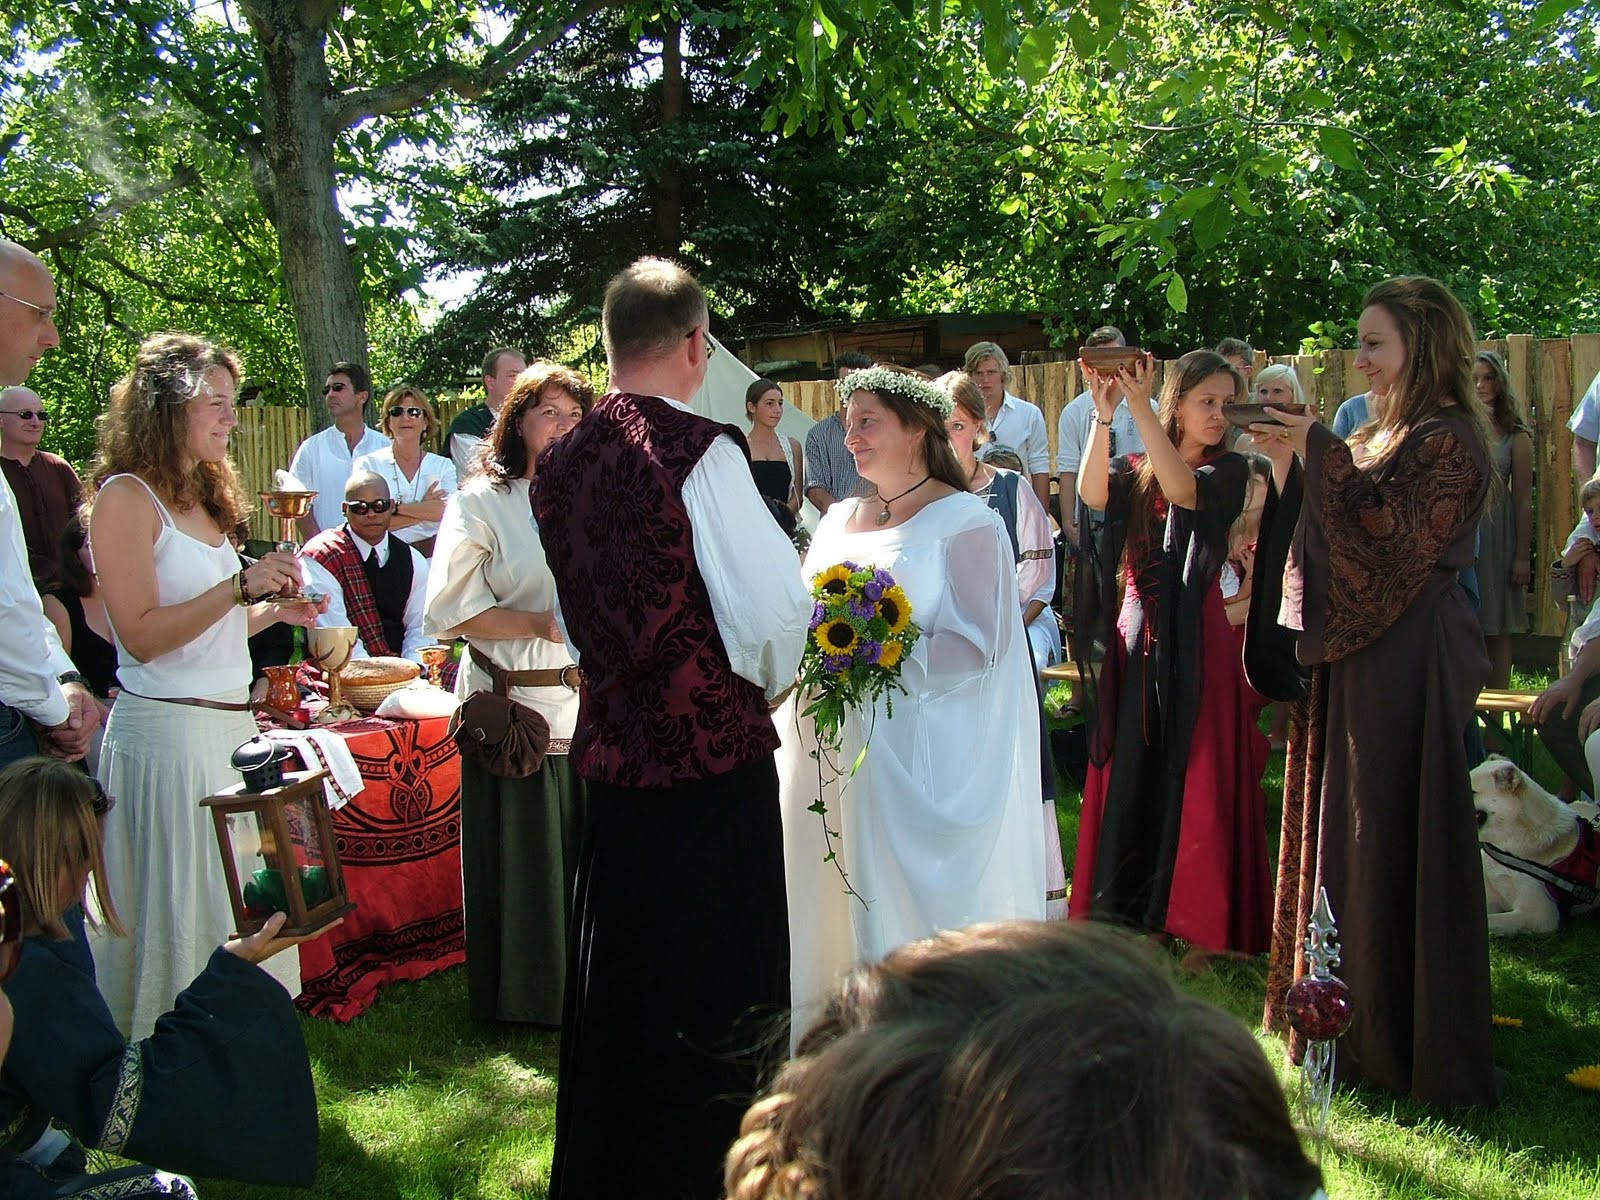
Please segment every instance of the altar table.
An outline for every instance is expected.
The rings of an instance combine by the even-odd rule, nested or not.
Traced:
[[[382,986],[395,980],[417,980],[465,961],[460,852],[460,764],[457,750],[447,734],[448,718],[417,721],[368,718],[332,727],[348,744],[366,786],[332,816],[349,897],[358,907],[320,939],[299,946],[303,989],[296,1003],[307,1013],[348,1022],[371,1005]]]

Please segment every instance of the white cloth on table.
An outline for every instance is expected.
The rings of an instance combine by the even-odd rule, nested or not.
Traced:
[[[1037,695],[1021,623],[1011,545],[998,518],[976,495],[958,494],[935,501],[896,528],[850,533],[845,524],[860,501],[842,500],[825,515],[802,570],[804,579],[844,559],[889,570],[906,592],[923,635],[905,662],[901,678],[910,695],[895,697],[892,718],[881,698],[871,710],[846,716],[840,765],[847,773],[865,743],[868,752],[842,794],[826,798],[831,819],[844,835],[837,849],[852,886],[867,902],[845,896],[834,864],[825,862],[820,818],[808,808],[817,797],[818,777],[809,722],[799,729],[794,713],[806,701],[791,698],[776,718],[783,744],[779,759],[789,905],[794,1029],[803,1030],[819,999],[855,963],[875,960],[905,942],[979,921],[1045,917],[1046,852],[1040,815],[1041,764]]]
[[[808,588],[795,573],[795,547],[774,521],[749,521],[748,513],[765,510],[765,502],[756,489],[745,452],[726,434],[716,437],[686,479],[681,495],[691,524],[695,561],[705,582],[712,612],[733,672],[760,687],[771,700],[793,684],[808,630],[812,604]],[[691,408],[664,396],[663,401],[685,412]]]
[[[403,614],[404,634],[399,656],[420,664],[420,649],[433,643],[423,630],[430,568],[429,561],[413,548],[409,548],[412,560],[411,584]],[[343,589],[337,577],[320,563],[303,555],[299,560],[305,585],[327,594],[329,602],[327,610],[318,616],[316,625],[325,628],[354,627],[347,613]],[[379,568],[388,564],[389,542],[387,536],[375,547],[350,530],[350,539],[362,560],[377,552]],[[370,658],[371,654],[360,637],[359,632],[352,653],[352,658]]]
[[[419,721],[453,716],[460,701],[455,694],[419,679],[390,693],[379,704],[373,716],[388,719],[401,719]]]
[[[312,514],[319,531],[336,528],[343,522],[344,489],[356,459],[389,448],[390,440],[377,430],[365,426],[362,435],[352,451],[344,432],[333,426],[307,437],[296,450],[289,468],[289,473],[318,494],[312,502]]]
[[[33,584],[20,516],[9,482],[0,474],[0,573],[0,702],[14,708],[43,726],[55,726],[68,719],[69,707],[57,677],[76,669],[65,653],[54,625],[44,616],[38,591]]]
[[[220,698],[251,686],[252,672],[247,650],[248,614],[244,607],[231,606],[220,619],[189,642],[149,662],[141,662],[124,647],[113,622],[111,627],[118,658],[118,679],[124,691],[147,697],[181,697]],[[192,599],[239,572],[239,557],[226,537],[215,547],[178,529],[169,511],[143,479],[132,474],[112,476],[105,485],[126,477],[142,486],[156,510],[163,527],[153,547],[159,605],[166,608]]]
[[[525,612],[546,612],[556,607],[556,589],[531,512],[528,480],[512,480],[507,491],[481,473],[470,477],[448,502],[436,544],[428,582],[424,628],[429,637],[442,641],[465,635],[459,628],[472,618],[496,607]],[[539,638],[495,639],[471,637],[470,646],[509,671],[560,669],[574,662],[567,645]],[[570,742],[577,717],[579,694],[562,684],[552,686],[512,688],[511,698],[540,713],[549,723],[552,741]],[[462,659],[457,678],[457,696],[492,687],[489,675],[468,657]]]
[[[1007,392],[996,415],[987,421],[988,431],[993,441],[1014,450],[1022,462],[1027,475],[1048,474],[1050,468],[1047,431],[1042,410],[1036,405]]]
[[[361,471],[369,471],[384,478],[389,487],[391,498],[402,506],[421,501],[434,483],[438,483],[445,499],[458,489],[458,471],[452,459],[430,452],[424,452],[415,477],[408,479],[395,460],[392,444],[378,451],[362,455],[352,462],[351,474]],[[391,531],[395,536],[408,543],[416,543],[437,535],[440,524],[436,521],[424,521]]]
[[[271,729],[265,732],[264,737],[295,750],[305,771],[328,771],[324,786],[328,809],[336,812],[367,786],[344,738],[328,729],[286,730]]]

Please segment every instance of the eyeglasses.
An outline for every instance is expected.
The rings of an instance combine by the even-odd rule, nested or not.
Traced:
[[[0,985],[10,979],[15,972],[20,961],[22,937],[22,911],[21,896],[11,869],[4,860],[0,860]]]
[[[425,418],[426,414],[424,408],[413,406],[402,406],[396,405],[388,409],[388,417],[392,419],[404,416],[417,419]]]
[[[8,293],[0,292],[0,297],[9,299],[35,311],[37,324],[53,323],[55,318],[55,309],[38,305],[14,295]]]
[[[369,511],[379,514],[387,513],[394,505],[394,501],[388,498],[381,498],[368,501],[364,500],[343,502],[343,508],[352,515],[359,516],[366,516]]]
[[[24,421],[37,420],[43,423],[49,421],[49,413],[43,410],[32,411],[28,410],[0,410],[0,415],[15,416]]]
[[[326,384],[321,391],[324,396],[346,390],[350,385],[343,383]]]
[[[715,354],[716,345],[710,338],[708,329],[697,326],[684,335],[686,339],[692,339],[696,333],[703,333],[706,359],[708,360]]]

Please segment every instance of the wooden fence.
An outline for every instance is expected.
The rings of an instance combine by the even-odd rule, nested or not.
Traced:
[[[1529,631],[1554,637],[1564,630],[1563,606],[1550,595],[1548,564],[1558,556],[1575,522],[1577,508],[1571,454],[1572,439],[1566,423],[1589,384],[1600,372],[1600,333],[1562,339],[1538,339],[1528,334],[1481,342],[1481,348],[1496,350],[1505,358],[1513,387],[1527,408],[1533,429],[1534,523],[1534,569]],[[1294,367],[1307,398],[1329,423],[1342,400],[1366,390],[1365,379],[1354,369],[1355,352],[1334,350],[1314,355],[1257,356],[1257,371],[1269,363],[1282,362]],[[1085,388],[1076,360],[1015,367],[1012,392],[1042,408],[1049,437],[1053,475],[1060,414],[1065,405]],[[787,399],[816,420],[835,411],[838,401],[832,381],[807,381],[782,384]],[[1172,363],[1158,363],[1158,376]]]
[[[1559,636],[1565,624],[1561,609],[1550,595],[1548,564],[1556,558],[1574,524],[1577,511],[1567,420],[1589,384],[1600,372],[1600,333],[1562,339],[1540,339],[1524,334],[1483,342],[1481,348],[1497,350],[1505,359],[1513,386],[1530,413],[1534,446],[1534,572],[1531,607],[1531,632]],[[264,407],[242,409],[234,440],[235,461],[249,495],[270,486],[273,469],[287,467],[296,446],[310,432],[308,411],[302,408]],[[1344,398],[1365,391],[1365,380],[1354,368],[1355,352],[1334,350],[1314,355],[1258,356],[1257,370],[1274,361],[1294,367],[1308,399],[1328,422]],[[1060,412],[1085,386],[1076,360],[1015,367],[1012,391],[1042,408],[1049,437],[1053,472]],[[783,383],[785,398],[816,420],[835,411],[838,401],[832,380]],[[272,524],[258,508],[250,518],[253,537],[274,538]],[[453,398],[436,404],[443,430],[463,404]],[[1158,363],[1158,376],[1171,363]]]

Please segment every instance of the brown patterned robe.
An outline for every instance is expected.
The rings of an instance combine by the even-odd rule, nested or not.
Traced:
[[[1298,658],[1312,667],[1310,693],[1292,707],[1265,1027],[1285,1029],[1284,993],[1304,968],[1303,937],[1318,884],[1327,888],[1342,940],[1341,974],[1353,992],[1356,1019],[1338,1047],[1335,1074],[1441,1106],[1494,1104],[1498,1090],[1493,1062],[1486,911],[1463,738],[1489,667],[1476,617],[1456,574],[1474,561],[1474,535],[1490,478],[1485,449],[1463,415],[1449,407],[1414,427],[1390,457],[1358,470],[1347,447],[1323,426],[1313,426],[1306,456],[1305,497],[1284,582],[1281,620],[1297,634]]]

